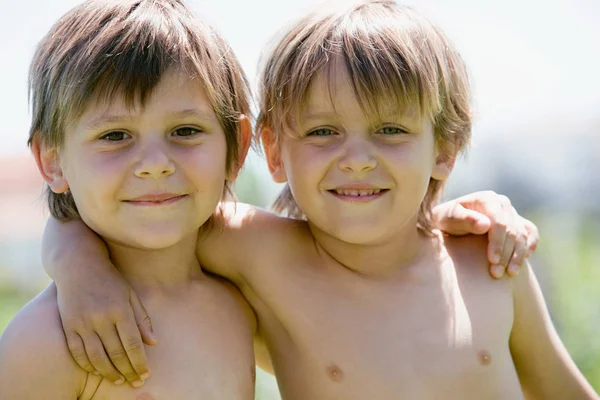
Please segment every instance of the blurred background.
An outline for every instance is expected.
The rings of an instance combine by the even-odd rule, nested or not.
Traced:
[[[555,324],[572,357],[596,390],[600,391],[600,192],[600,56],[597,46],[600,35],[600,3],[596,0],[507,0],[500,2],[483,2],[475,0],[425,0],[408,2],[441,26],[454,41],[466,60],[474,83],[476,117],[473,145],[468,156],[459,163],[450,181],[446,197],[451,198],[474,191],[490,189],[508,195],[519,212],[536,223],[541,233],[540,245],[533,261]],[[15,312],[49,282],[40,263],[40,239],[46,215],[41,195],[43,185],[26,145],[29,120],[26,87],[28,66],[36,44],[58,18],[80,1],[74,0],[28,0],[22,1],[0,0],[0,71],[2,136],[0,142],[0,301],[0,334]],[[190,2],[193,8],[218,27],[231,44],[253,83],[261,50],[276,31],[318,1],[253,0],[197,0]],[[262,158],[252,153],[235,187],[240,200],[267,207],[280,188],[272,183]],[[278,399],[272,378],[259,374],[257,399]]]

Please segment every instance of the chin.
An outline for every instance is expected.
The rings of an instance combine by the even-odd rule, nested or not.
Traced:
[[[342,224],[337,226],[333,229],[326,229],[326,231],[337,239],[347,243],[359,245],[370,245],[379,243],[386,238],[388,230],[388,226],[384,226],[373,221],[368,221],[363,223],[356,223]]]
[[[178,227],[167,227],[163,226],[159,227],[151,227],[145,226],[139,229],[130,230],[125,241],[130,243],[134,247],[150,250],[156,250],[165,249],[176,245],[189,238],[193,233],[197,233],[198,230],[192,231]]]

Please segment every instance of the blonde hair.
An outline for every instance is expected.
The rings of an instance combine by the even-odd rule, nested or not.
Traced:
[[[247,80],[237,59],[224,39],[211,27],[194,16],[181,0],[89,0],[68,12],[54,25],[38,45],[30,68],[29,79],[29,95],[32,108],[32,120],[29,136],[29,146],[36,139],[42,145],[57,149],[63,145],[66,126],[81,115],[91,99],[109,100],[118,95],[122,96],[128,105],[144,104],[167,70],[176,69],[202,84],[225,134],[227,146],[226,164],[228,172],[237,165],[239,149],[239,118],[241,114],[250,116],[250,94]],[[56,219],[66,220],[80,217],[71,193],[56,194],[47,188],[49,210]],[[231,189],[226,182],[226,193]]]
[[[258,105],[257,133],[269,128],[274,132],[276,142],[284,132],[293,132],[295,118],[299,116],[306,101],[310,83],[318,72],[333,73],[336,60],[341,60],[350,75],[354,92],[365,114],[379,116],[383,105],[396,104],[399,110],[413,108],[430,117],[433,123],[436,143],[441,153],[453,160],[469,143],[471,132],[470,89],[465,65],[459,54],[444,34],[417,12],[388,0],[360,1],[348,6],[315,11],[300,19],[287,30],[266,57],[261,68]],[[418,227],[426,231],[432,231],[431,209],[438,200],[443,187],[443,182],[431,179],[419,213]],[[304,218],[295,201],[287,184],[273,206],[275,211],[297,218]]]

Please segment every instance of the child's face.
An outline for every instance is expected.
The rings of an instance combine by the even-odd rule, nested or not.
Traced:
[[[224,133],[201,84],[172,71],[162,78],[144,107],[127,108],[120,97],[109,104],[92,104],[67,131],[63,148],[59,152],[59,163],[63,178],[71,191],[83,220],[106,240],[140,248],[164,248],[177,243],[190,234],[196,234],[198,229],[213,213],[222,195],[226,176],[226,145]]]
[[[327,82],[325,73],[318,74],[309,88],[306,107],[297,126],[299,139],[284,134],[278,150],[282,168],[271,165],[276,180],[288,181],[298,205],[313,225],[331,235],[349,243],[376,243],[393,237],[408,226],[415,232],[419,207],[427,190],[430,178],[446,179],[450,168],[441,161],[436,149],[432,124],[429,118],[420,116],[418,112],[408,112],[403,116],[392,108],[375,123],[364,114],[355,95],[345,68],[339,66],[332,75],[335,82]],[[273,160],[279,157],[268,157]]]

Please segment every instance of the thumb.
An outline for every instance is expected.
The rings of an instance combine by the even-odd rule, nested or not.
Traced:
[[[466,208],[459,203],[458,203],[447,212],[438,217],[437,222],[437,227],[445,233],[456,236],[470,234],[485,234],[490,229],[491,223],[488,217],[476,211]]]
[[[146,310],[138,296],[133,290],[130,296],[130,300],[133,310],[135,319],[143,341],[146,345],[155,346],[158,342],[152,328],[152,323],[150,318]]]

